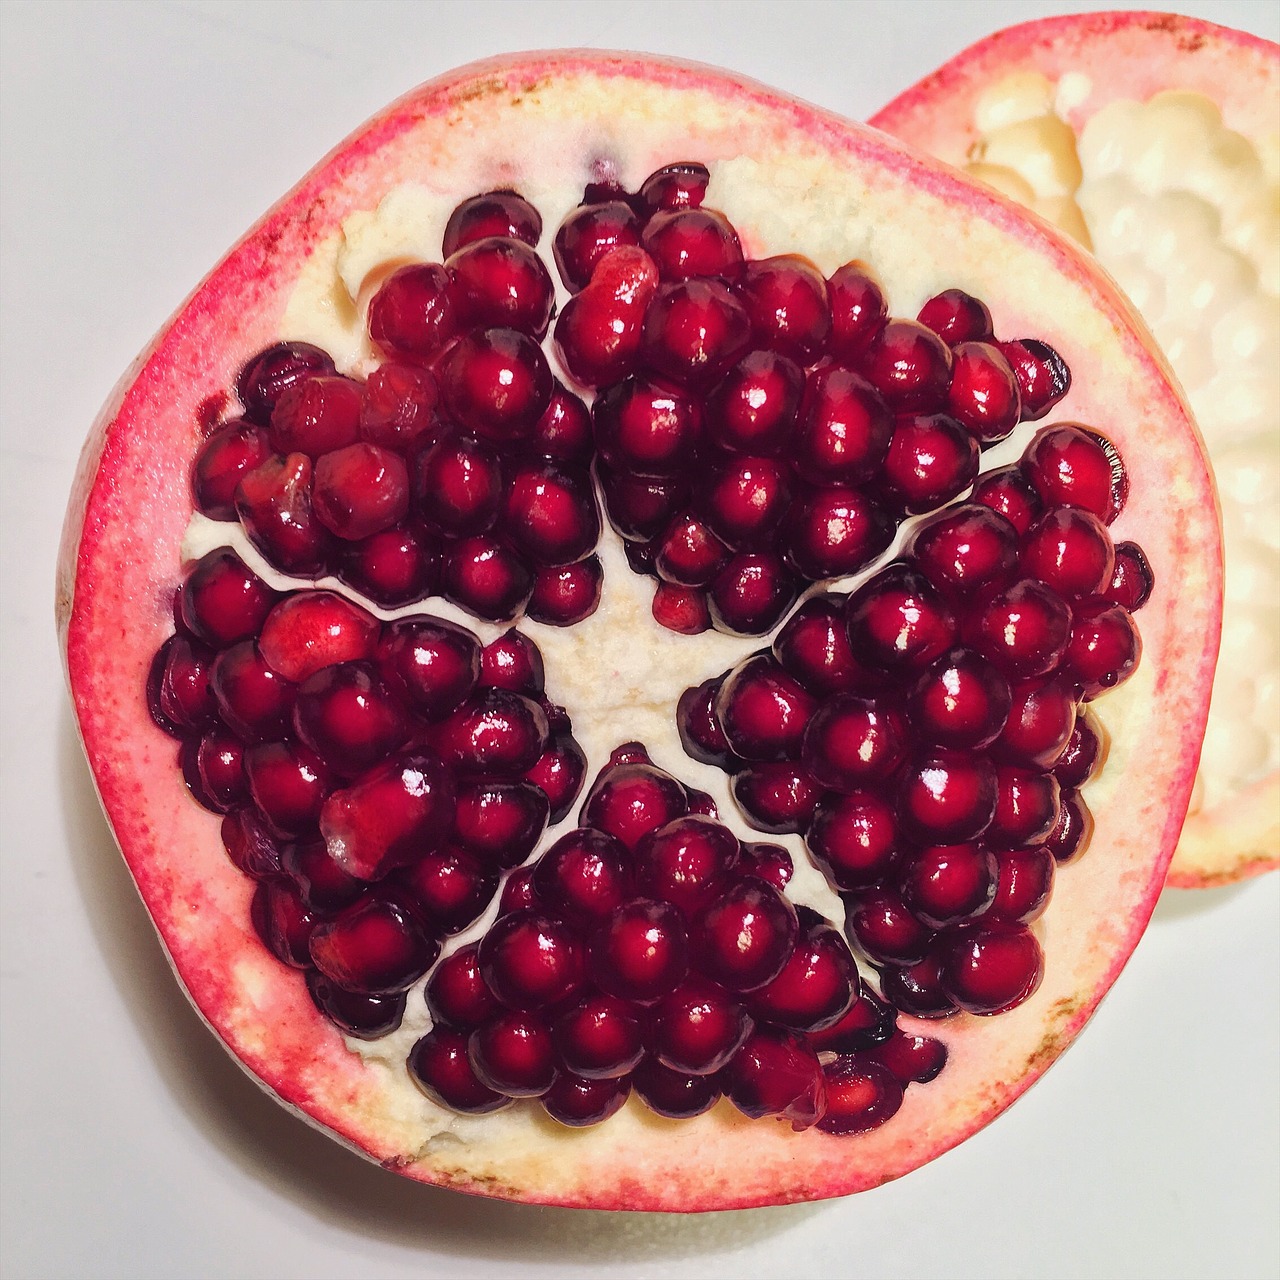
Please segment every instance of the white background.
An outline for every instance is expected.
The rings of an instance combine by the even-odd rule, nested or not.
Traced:
[[[717,62],[860,118],[967,44],[1001,24],[1086,6],[1031,2],[698,3],[694,1],[392,4],[6,3],[0,6],[3,198],[2,438],[3,558],[3,857],[3,1270],[5,1277],[505,1277],[1270,1276],[1278,1273],[1278,877],[1219,893],[1165,894],[1151,929],[1087,1035],[1038,1087],[987,1131],[902,1182],[837,1203],[682,1219],[541,1209],[479,1201],[405,1182],[364,1163],[279,1110],[224,1056],[179,994],[96,805],[64,692],[51,622],[56,541],[77,452],[96,410],[129,360],[224,250],[319,157],[382,104],[435,73],[495,51],[577,44],[650,50]],[[1186,10],[1278,38],[1280,6],[1245,2],[1183,4]]]

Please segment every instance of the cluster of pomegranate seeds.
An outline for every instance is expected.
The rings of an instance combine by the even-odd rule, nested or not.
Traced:
[[[1079,790],[1101,768],[1106,740],[1087,703],[1132,674],[1142,647],[1132,616],[1153,590],[1142,549],[1108,533],[1127,496],[1125,466],[1105,436],[1069,422],[1041,428],[1017,464],[979,474],[981,450],[1049,412],[1071,385],[1066,362],[1039,339],[998,340],[987,305],[957,288],[930,297],[913,320],[890,317],[885,294],[863,262],[827,276],[796,254],[749,261],[728,218],[704,204],[710,173],[693,161],[660,168],[634,191],[597,181],[554,233],[551,257],[571,298],[558,316],[538,211],[510,189],[464,199],[447,221],[439,261],[399,267],[370,300],[367,332],[382,361],[360,382],[309,343],[279,343],[250,358],[237,379],[241,411],[208,434],[192,467],[194,505],[212,520],[239,520],[264,558],[286,575],[337,578],[362,598],[391,609],[441,594],[478,618],[574,625],[601,601],[599,496],[634,571],[657,579],[652,612],[672,632],[770,633],[812,585],[859,574],[884,555],[904,518],[922,516],[898,558],[846,593],[811,593],[766,649],[682,695],[675,717],[688,754],[727,772],[745,820],[764,833],[797,833],[845,905],[844,931],[786,897],[793,862],[780,844],[739,841],[708,797],[654,766],[639,743],[617,748],[569,830],[545,848],[544,832],[571,815],[587,769],[567,714],[547,699],[540,651],[515,629],[485,647],[468,629],[423,614],[386,623],[332,591],[275,592],[226,547],[195,564],[175,602],[176,630],[156,654],[146,692],[155,723],[180,741],[179,766],[194,798],[221,816],[226,854],[255,884],[251,923],[272,955],[302,972],[315,1007],[346,1034],[372,1040],[399,1028],[410,988],[423,980],[432,1029],[412,1047],[407,1069],[428,1097],[459,1113],[482,1114],[530,1097],[566,1126],[603,1122],[633,1094],[663,1117],[695,1117],[725,1097],[744,1114],[847,1135],[876,1128],[946,1065],[946,1046],[897,1020],[1000,1013],[1026,1000],[1040,981],[1043,957],[1033,926],[1048,907],[1056,869],[1087,847],[1093,823]],[[452,943],[498,898],[496,919],[476,942]],[[556,380],[543,348],[547,341],[582,396]],[[880,972],[880,995],[861,982],[855,955]]]
[[[555,308],[551,275],[533,248],[541,234],[541,216],[514,192],[493,192],[467,200],[452,214],[443,241],[444,264],[413,264],[391,274],[370,303],[368,332],[384,360],[363,382],[339,374],[328,354],[306,343],[279,343],[247,362],[237,381],[243,414],[221,424],[201,446],[193,467],[196,508],[215,520],[240,520],[257,549],[280,572],[314,579],[331,573],[378,605],[396,607],[441,594],[477,617],[503,623],[527,615],[553,625],[570,625],[593,613],[600,599],[602,568],[594,553],[601,525],[590,467],[593,452],[589,413],[582,401],[554,378],[540,344]]]
[[[792,868],[783,850],[744,844],[714,818],[693,812],[694,795],[632,743],[617,750],[586,798],[580,826],[563,835],[507,885],[498,917],[480,940],[451,952],[431,974],[425,993],[434,1026],[409,1053],[409,1072],[431,1099],[457,1112],[486,1114],[521,1098],[538,1098],[552,1119],[579,1127],[605,1121],[633,1094],[660,1116],[697,1116],[725,1096],[748,1117],[782,1117],[799,1130],[815,1125],[832,1133],[862,1132],[888,1120],[900,1106],[906,1085],[936,1077],[947,1056],[941,1043],[897,1030],[894,1011],[862,988],[852,954],[842,932],[806,908],[796,908],[782,893]]]
[[[969,489],[978,474],[980,448],[1008,436],[1019,422],[1040,417],[1066,392],[1070,376],[1057,354],[1040,342],[996,343],[986,306],[956,289],[928,301],[916,321],[890,318],[884,293],[863,263],[850,262],[828,278],[799,255],[746,260],[733,225],[703,202],[709,175],[703,166],[688,163],[659,170],[634,194],[610,185],[594,185],[557,231],[554,256],[572,298],[556,321],[553,338],[563,366],[578,384],[595,392],[592,412],[598,472],[608,517],[628,545],[632,566],[659,579],[652,611],[665,627],[688,634],[714,627],[731,634],[760,635],[777,625],[807,584],[857,573],[886,550],[902,517],[934,510]]]
[[[317,1007],[347,1034],[373,1039],[399,1026],[408,988],[430,970],[445,938],[471,925],[494,899],[503,873],[530,856],[547,825],[567,815],[584,782],[585,760],[565,711],[546,699],[541,655],[531,641],[513,629],[484,647],[470,630],[423,614],[383,623],[360,607],[325,590],[277,594],[252,573],[231,549],[213,550],[194,566],[175,602],[177,629],[156,654],[148,680],[148,702],[157,725],[180,741],[180,765],[194,799],[223,818],[222,839],[231,862],[256,882],[251,922],[272,955],[303,971]]]
[[[779,632],[772,647],[683,695],[676,716],[688,754],[733,774],[733,793],[746,819],[760,831],[802,833],[811,857],[845,901],[849,940],[882,973],[884,993],[895,1007],[920,1017],[1000,1013],[1024,1001],[1040,983],[1043,954],[1030,926],[1047,908],[1056,867],[1082,853],[1093,826],[1079,789],[1100,768],[1106,745],[1087,703],[1132,675],[1142,646],[1132,613],[1151,592],[1150,572],[1138,547],[1114,547],[1108,529],[1126,497],[1123,465],[1109,441],[1072,423],[1040,428],[1017,465],[986,475],[972,499],[927,518],[913,532],[902,557],[872,575],[850,594],[820,593],[807,600]]]

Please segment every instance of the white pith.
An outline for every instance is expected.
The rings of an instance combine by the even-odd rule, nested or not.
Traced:
[[[1092,249],[1137,306],[1178,374],[1209,447],[1219,487],[1226,552],[1226,584],[1222,646],[1192,812],[1215,808],[1280,767],[1280,338],[1280,129],[1254,142],[1227,128],[1216,105],[1204,95],[1184,92],[1159,93],[1146,102],[1114,101],[1091,116],[1078,135],[1064,118],[1091,90],[1086,76],[1073,72],[1054,82],[1037,71],[1018,71],[992,84],[975,102],[974,123],[981,137],[971,150],[967,170],[1045,217]]]

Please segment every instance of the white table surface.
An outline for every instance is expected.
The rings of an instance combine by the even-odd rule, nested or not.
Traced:
[[[403,1181],[359,1160],[283,1112],[246,1079],[197,1020],[175,985],[98,809],[76,738],[52,628],[53,566],[64,503],[83,434],[117,377],[195,282],[252,221],[328,149],[385,102],[430,75],[495,51],[570,45],[630,47],[716,62],[861,117],[975,38],[1013,21],[1090,6],[1066,3],[881,0],[752,4],[606,0],[583,3],[35,3],[0,3],[3,314],[0,323],[3,536],[2,941],[3,1274],[11,1280],[176,1277],[1242,1277],[1280,1274],[1280,1081],[1278,876],[1234,890],[1164,896],[1151,929],[1087,1034],[1039,1086],[988,1130],[896,1185],[830,1204],[679,1218],[548,1210],[474,1200]],[[1280,5],[1184,2],[1186,10],[1278,38]]]

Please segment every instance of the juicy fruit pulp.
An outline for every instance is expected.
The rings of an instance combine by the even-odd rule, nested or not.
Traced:
[[[785,901],[758,876],[782,878],[786,865],[764,849],[740,849],[739,859],[753,869],[698,913],[679,886],[618,902],[601,933],[591,930],[591,941],[551,945],[549,954],[563,956],[544,979],[567,998],[575,989],[581,949],[598,959],[597,972],[607,976],[600,996],[625,1003],[669,999],[671,980],[693,957],[700,982],[745,985],[751,995],[760,982],[770,986],[769,999],[747,1015],[757,1023],[737,1045],[744,1028],[733,1002],[710,998],[716,994],[701,987],[663,1022],[669,1029],[657,1036],[669,1062],[703,1066],[732,1050],[721,1070],[729,1073],[715,1088],[725,1090],[745,1116],[783,1115],[792,1123],[782,1126],[736,1117],[733,1106],[720,1105],[663,1133],[659,1150],[639,1117],[646,1106],[628,1104],[577,1138],[573,1162],[556,1161],[554,1172],[539,1154],[552,1139],[530,1119],[530,1107],[504,1106],[481,1117],[453,1116],[434,1108],[420,1095],[405,1095],[400,1081],[408,1082],[400,1059],[394,1071],[368,1069],[326,1030],[331,1020],[377,1033],[390,1020],[379,1004],[403,982],[405,973],[422,964],[422,950],[401,945],[408,911],[374,889],[341,929],[320,924],[308,944],[300,926],[297,896],[261,894],[274,899],[248,910],[248,883],[217,848],[209,860],[208,819],[187,802],[186,810],[172,803],[182,793],[136,769],[129,776],[159,790],[146,814],[124,799],[114,770],[133,762],[128,753],[94,751],[109,722],[119,717],[116,728],[128,725],[134,734],[115,732],[115,742],[135,743],[149,753],[158,742],[137,702],[144,666],[150,660],[126,642],[123,651],[85,648],[86,627],[99,608],[122,607],[124,598],[114,597],[108,578],[91,571],[97,548],[136,532],[103,517],[100,504],[114,502],[122,490],[114,483],[87,492],[89,510],[78,534],[79,570],[74,585],[69,661],[74,686],[85,687],[85,677],[100,696],[78,701],[94,766],[108,772],[100,777],[120,838],[178,964],[196,989],[197,998],[255,1071],[287,1098],[300,1101],[306,1112],[411,1175],[523,1198],[645,1207],[743,1204],[842,1192],[895,1176],[963,1137],[993,1113],[979,1100],[996,1096],[999,1108],[1032,1080],[1047,1060],[1046,1046],[1061,1047],[1086,1016],[1140,932],[1160,870],[1150,845],[1164,847],[1168,825],[1151,827],[1152,813],[1170,802],[1176,808],[1185,785],[1190,749],[1173,747],[1154,771],[1135,766],[1121,751],[1117,785],[1126,791],[1123,809],[1104,794],[1095,814],[1099,835],[1108,842],[1108,859],[1089,858],[1075,887],[1063,890],[1083,926],[1095,913],[1110,922],[1105,940],[1087,926],[1049,957],[1041,990],[1015,1011],[1001,1016],[1004,1028],[997,1039],[986,1034],[979,1019],[949,1022],[941,1039],[972,1049],[944,1067],[938,1037],[887,1033],[882,1047],[828,1073],[825,1103],[811,1073],[816,1049],[802,1038],[826,1034],[814,1029],[828,1018],[852,1016],[852,1008],[841,1009],[854,986],[847,964],[831,958],[833,953],[814,936],[805,945],[814,951],[813,972],[840,974],[824,987],[788,981],[775,991],[771,985],[784,977],[786,946],[796,947],[790,928],[778,923],[760,935],[759,953],[718,960],[711,938],[724,935],[714,922]],[[633,183],[685,149],[678,126],[661,124],[659,106],[691,106],[709,123],[719,121],[697,150],[709,163],[712,191],[736,178],[726,187],[731,223],[753,261],[806,247],[788,244],[776,228],[766,232],[774,184],[761,179],[761,162],[734,159],[754,150],[744,133],[744,111],[758,124],[780,125],[787,112],[799,112],[784,145],[767,162],[784,170],[807,165],[820,177],[823,207],[845,201],[859,213],[836,218],[844,237],[851,228],[875,226],[883,237],[887,223],[903,220],[904,193],[924,220],[922,225],[945,227],[937,191],[976,214],[966,225],[963,244],[944,235],[939,248],[945,262],[923,273],[910,236],[879,245],[881,261],[900,289],[921,303],[982,266],[971,237],[981,227],[993,262],[1013,253],[1024,277],[1040,278],[1055,303],[1054,314],[1001,292],[997,276],[983,286],[1000,331],[1040,335],[1060,344],[1068,366],[1087,332],[1106,333],[1116,355],[1097,369],[1090,389],[1073,392],[1079,417],[1097,417],[1100,405],[1126,406],[1140,399],[1167,429],[1146,464],[1158,479],[1169,467],[1190,478],[1192,491],[1202,498],[1206,491],[1197,453],[1176,399],[1143,353],[1137,336],[1109,306],[1102,281],[973,189],[933,171],[917,170],[881,143],[830,120],[823,119],[822,136],[827,140],[816,146],[810,132],[821,118],[789,103],[780,116],[778,99],[710,72],[664,68],[679,84],[653,83],[651,64],[575,63],[572,59],[543,66],[540,82],[528,63],[490,74],[535,78],[537,91],[513,101],[506,92],[492,99],[475,94],[473,81],[448,82],[425,92],[424,101],[479,112],[485,127],[531,130],[552,170],[561,165],[579,191],[599,178],[583,174],[581,139],[566,137],[558,113],[568,103],[576,121],[585,101],[608,135],[598,153],[615,158]],[[603,1119],[619,1103],[621,1087],[589,1083],[594,1078],[568,1071],[547,1093],[547,1036],[521,1005],[529,1003],[528,966],[503,962],[492,954],[495,943],[476,951],[483,991],[461,970],[438,968],[426,988],[447,1026],[447,1017],[465,1017],[468,1005],[505,991],[508,1014],[483,1018],[461,1044],[460,1035],[442,1035],[412,1054],[413,1070],[437,1083],[443,1097],[479,1106],[487,1089],[503,1098],[531,1093],[547,1097],[546,1110],[565,1124]],[[342,776],[337,793],[395,781],[361,772],[369,767],[366,745],[374,739],[384,750],[417,752],[422,745],[393,703],[376,692],[385,672],[360,667],[368,660],[338,644],[348,671],[336,684],[306,645],[292,669],[300,686],[318,680],[307,692],[310,711],[295,717],[293,727],[312,742],[268,753],[258,797],[279,800],[273,810],[277,827],[292,823],[300,836],[311,821],[322,767]],[[1116,529],[1137,537],[1155,565],[1158,583],[1165,564],[1176,563],[1194,589],[1181,604],[1178,621],[1197,634],[1194,644],[1174,626],[1168,598],[1157,595],[1145,606],[1144,639],[1148,655],[1136,679],[1127,685],[1130,722],[1136,732],[1156,716],[1189,726],[1194,736],[1208,664],[1198,651],[1203,633],[1212,633],[1215,584],[1211,557],[1203,564],[1184,547],[1212,545],[1211,504],[1194,504],[1173,518],[1135,485]],[[523,347],[491,337],[448,357],[441,372],[451,390],[446,394],[451,414],[474,413],[477,433],[528,430],[537,380],[521,382],[518,369],[506,361]],[[229,264],[221,280],[221,296],[239,317],[254,319],[251,333],[235,327],[223,335],[224,371],[209,370],[212,384],[173,383],[186,413],[216,400],[255,351],[269,350],[279,310],[291,311],[291,337],[320,336],[294,327],[297,298],[322,278],[330,248],[320,248],[304,276],[278,272],[264,277],[275,289],[275,312],[261,316],[234,306],[237,276]],[[952,990],[973,1009],[993,1010],[1018,999],[1019,945],[982,944],[959,927],[941,962]],[[582,897],[580,881],[549,872],[508,879],[499,909],[511,924],[487,933],[512,939],[510,948],[522,955],[531,913],[557,925],[547,937],[572,937],[574,915],[591,901]],[[684,1072],[651,1055],[633,1066],[633,1089],[649,1108],[681,1115],[702,1111],[711,1085],[695,1072]],[[155,555],[148,562],[155,576],[156,617],[144,640],[154,650],[170,626],[164,582],[172,580],[178,534],[189,510],[186,494],[175,489],[172,510],[161,508],[160,521],[172,520],[165,556]],[[343,152],[339,168],[327,174],[331,193],[343,191],[342,165],[375,166],[383,192],[413,167],[408,135],[373,152],[362,142]],[[448,711],[438,728],[425,731],[430,747],[453,773],[467,775],[472,769],[463,745],[476,742],[481,723]],[[665,263],[724,262],[724,220],[708,217],[702,224],[707,233],[691,242],[650,246]],[[258,696],[269,682],[255,663],[241,659],[239,692],[224,695],[243,720],[262,715],[262,725],[280,711],[267,694]],[[263,598],[251,582],[241,591],[237,602],[249,608],[233,610],[229,630],[218,635],[229,650],[283,605],[272,597]],[[191,419],[175,409],[161,424],[130,407],[130,399],[109,424],[114,439],[131,440],[158,425],[182,440]],[[301,982],[278,967],[249,932],[251,918],[259,930],[277,932],[281,949],[291,959],[303,959],[301,940],[319,972],[311,977],[309,997]],[[619,839],[635,829],[636,809],[623,806],[620,828],[599,789],[583,811],[585,830],[602,831]],[[531,401],[522,389],[515,401],[496,403],[470,372],[477,361],[486,367],[511,369],[512,385],[533,388]],[[486,754],[475,770],[483,783],[491,766],[501,776],[523,761],[523,742],[529,735],[516,734],[492,743],[498,755]],[[193,873],[185,883],[200,885],[201,898],[219,910],[188,913],[173,895],[173,849]],[[445,171],[457,196],[495,186],[491,173],[474,174],[471,159],[455,156]],[[1034,867],[1024,870],[1024,882],[1001,885],[1006,908],[1028,914],[1037,910]],[[717,800],[689,791],[684,802],[701,814],[730,811],[715,769],[701,766],[703,781]],[[368,860],[347,855],[342,870],[373,880],[383,868],[382,853],[393,861],[399,856],[395,840],[384,840]],[[381,962],[362,1003],[351,1000],[352,958],[374,951]],[[834,273],[861,245],[847,238],[831,248],[818,232],[813,249],[826,273]],[[887,366],[912,373],[913,387],[932,386],[927,357],[922,365],[911,354],[921,345],[915,336]],[[688,1025],[687,1011],[696,1005],[706,1013],[709,1030],[717,1030],[719,1047],[690,1042],[677,1028]],[[305,875],[310,885],[320,884],[314,850],[300,840],[289,856],[289,879]],[[248,866],[263,850],[253,831],[233,831],[226,850]],[[184,705],[177,696],[193,683],[183,679],[194,664],[175,656],[167,685],[171,710]],[[861,1157],[853,1169],[843,1151],[849,1134],[900,1109],[892,1122],[859,1139]],[[623,1186],[616,1179],[637,1158],[649,1165],[656,1157],[669,1172]],[[367,204],[352,195],[336,201],[328,224],[313,215],[306,237]],[[1157,674],[1176,669],[1181,683],[1159,700],[1152,695],[1152,677],[1143,675],[1153,663]],[[1129,454],[1141,414],[1121,415],[1116,428],[1120,453]],[[224,557],[201,576],[215,584],[244,582]],[[297,496],[309,455],[291,466],[294,479],[276,491],[282,499]],[[934,920],[950,919],[941,913],[955,905],[926,892],[918,901]],[[167,861],[163,888],[153,841],[189,828],[190,839],[164,839]],[[646,116],[645,143],[634,143],[638,130],[617,125],[629,112]],[[340,369],[355,368],[351,347],[328,344]],[[1089,290],[1077,291],[1063,282],[1062,264],[1089,281]],[[177,369],[155,356],[145,376],[176,377]],[[677,915],[688,908],[699,921],[692,944]],[[180,610],[184,628],[205,612],[196,607],[203,592],[193,592],[192,608]],[[353,700],[369,713],[354,733],[348,712]],[[720,1167],[728,1180],[705,1184],[697,1171]],[[582,1064],[582,1032],[568,1040],[573,1062]],[[287,651],[293,628],[278,625],[278,654]],[[798,1134],[791,1127],[827,1118],[830,1137],[820,1127]],[[1002,480],[991,487],[1002,502],[1018,487]],[[828,158],[834,129],[841,138],[838,168]],[[413,111],[415,121],[430,137],[434,117]],[[625,1050],[627,1017],[617,1014],[612,1019]],[[547,893],[556,914],[536,911],[538,894]],[[450,1129],[459,1141],[433,1144],[430,1135]],[[224,787],[231,767],[204,771]],[[558,674],[548,648],[548,687],[555,690]],[[268,518],[282,510],[280,501],[268,500],[260,508]],[[336,878],[327,879],[321,892],[343,894]],[[736,104],[727,116],[719,99],[731,91]],[[690,761],[673,771],[695,776],[701,767]],[[753,292],[767,292],[777,279],[752,282]],[[635,950],[634,939],[652,934],[650,949]],[[551,727],[550,713],[544,710],[545,730],[534,731],[534,744]],[[255,288],[267,287],[257,263],[252,276]],[[133,703],[125,703],[126,674],[133,680]],[[618,769],[641,768],[641,760],[617,761]],[[428,775],[426,757],[414,758],[413,768]],[[648,883],[663,863],[646,861]],[[898,195],[879,191],[879,183],[898,184]],[[937,1077],[925,1090],[902,1085]],[[129,600],[149,597],[130,582]],[[361,627],[351,626],[352,643],[361,643]],[[1037,564],[1052,566],[1053,556],[1043,551]],[[384,1039],[399,1054],[397,1032]],[[334,374],[316,366],[308,374],[330,377]],[[759,254],[751,243],[758,238],[767,247]],[[211,763],[221,758],[216,750],[205,750]],[[581,244],[565,246],[567,261]],[[254,395],[241,400],[251,414]],[[352,1110],[351,1088],[362,1101]],[[291,534],[299,526],[292,520],[283,523]],[[608,1029],[610,1014],[596,1010]],[[664,185],[679,191],[682,179]],[[1133,797],[1151,797],[1151,808]],[[938,350],[931,340],[922,340],[926,349]],[[347,224],[353,242],[357,222]],[[536,307],[533,328],[542,326]],[[181,647],[177,641],[166,654],[173,655]],[[679,813],[667,814],[666,821],[677,821]],[[261,458],[252,471],[263,465]]]
[[[1275,119],[1280,107],[1280,50],[1271,43],[1193,19],[1143,14],[1098,14],[1057,18],[1010,29],[972,47],[879,112],[872,123],[938,155],[1035,210],[1089,247],[1126,290],[1160,341],[1189,398],[1213,458],[1223,509],[1227,578],[1223,649],[1195,797],[1168,882],[1181,888],[1220,884],[1280,866],[1280,591],[1280,553],[1273,514],[1280,483],[1275,460],[1279,420],[1274,392],[1280,348],[1280,286],[1275,267],[1280,234],[1276,197]]]

